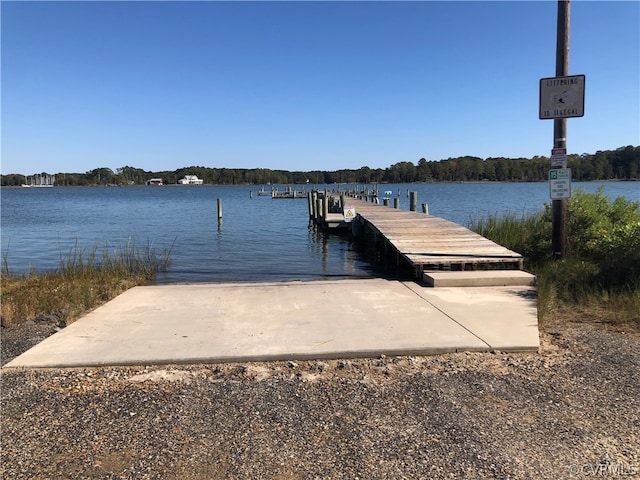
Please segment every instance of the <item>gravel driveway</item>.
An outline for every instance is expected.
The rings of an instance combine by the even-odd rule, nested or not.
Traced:
[[[2,448],[0,473],[3,479],[389,479],[491,478],[506,479],[640,478],[640,335],[636,332],[621,332],[590,324],[563,323],[543,328],[541,354],[486,353],[452,354],[429,357],[398,357],[377,359],[172,366],[2,371]],[[3,331],[3,364],[52,332],[54,325],[30,322],[21,328]]]

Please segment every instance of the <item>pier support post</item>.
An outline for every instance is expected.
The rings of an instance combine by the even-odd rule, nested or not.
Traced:
[[[422,211],[423,213],[428,215],[429,213],[428,204],[426,203],[422,203]]]
[[[410,211],[416,211],[417,209],[417,193],[416,191],[412,191],[409,193],[410,201]]]
[[[328,193],[325,189],[325,192],[322,201],[322,216],[324,220],[326,220],[329,210],[328,200],[329,202]]]
[[[313,192],[311,191],[307,193],[308,201],[308,208],[309,218],[312,219],[314,218],[313,209],[314,202],[313,201]]]
[[[389,198],[384,198],[383,201],[383,205],[388,207],[389,205]]]
[[[223,199],[219,198],[217,200],[217,209],[218,221],[220,221],[221,220],[223,215],[222,212],[222,200]]]
[[[395,198],[394,199],[394,207],[395,209],[399,209],[399,198],[397,197]]]

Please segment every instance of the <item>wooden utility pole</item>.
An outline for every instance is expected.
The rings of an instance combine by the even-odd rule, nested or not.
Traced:
[[[564,77],[569,75],[569,43],[570,21],[570,0],[558,0],[557,27],[556,66],[556,77]],[[566,222],[567,212],[565,199],[559,200],[552,200],[552,252],[555,259],[562,259],[565,253],[566,237]],[[567,118],[556,118],[554,121],[554,148],[559,148],[566,149],[567,123]]]

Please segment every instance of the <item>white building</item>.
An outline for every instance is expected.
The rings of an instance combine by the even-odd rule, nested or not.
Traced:
[[[196,175],[184,175],[186,176],[182,179],[178,180],[178,184],[185,185],[199,185],[203,184],[203,180],[198,178]]]

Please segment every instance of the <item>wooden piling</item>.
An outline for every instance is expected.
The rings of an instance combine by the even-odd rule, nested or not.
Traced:
[[[219,198],[217,200],[217,210],[218,220],[221,220],[223,216],[222,207],[222,200],[223,199]]]
[[[329,197],[328,192],[325,190],[322,201],[322,215],[323,219],[326,219],[329,212],[329,203],[328,205]]]
[[[315,192],[311,191],[307,193],[308,205],[308,209],[309,217],[310,219],[314,219],[313,208],[314,203],[313,198],[314,193]]]
[[[410,205],[410,211],[416,211],[417,209],[417,192],[415,191],[411,191],[410,193],[409,191]]]

